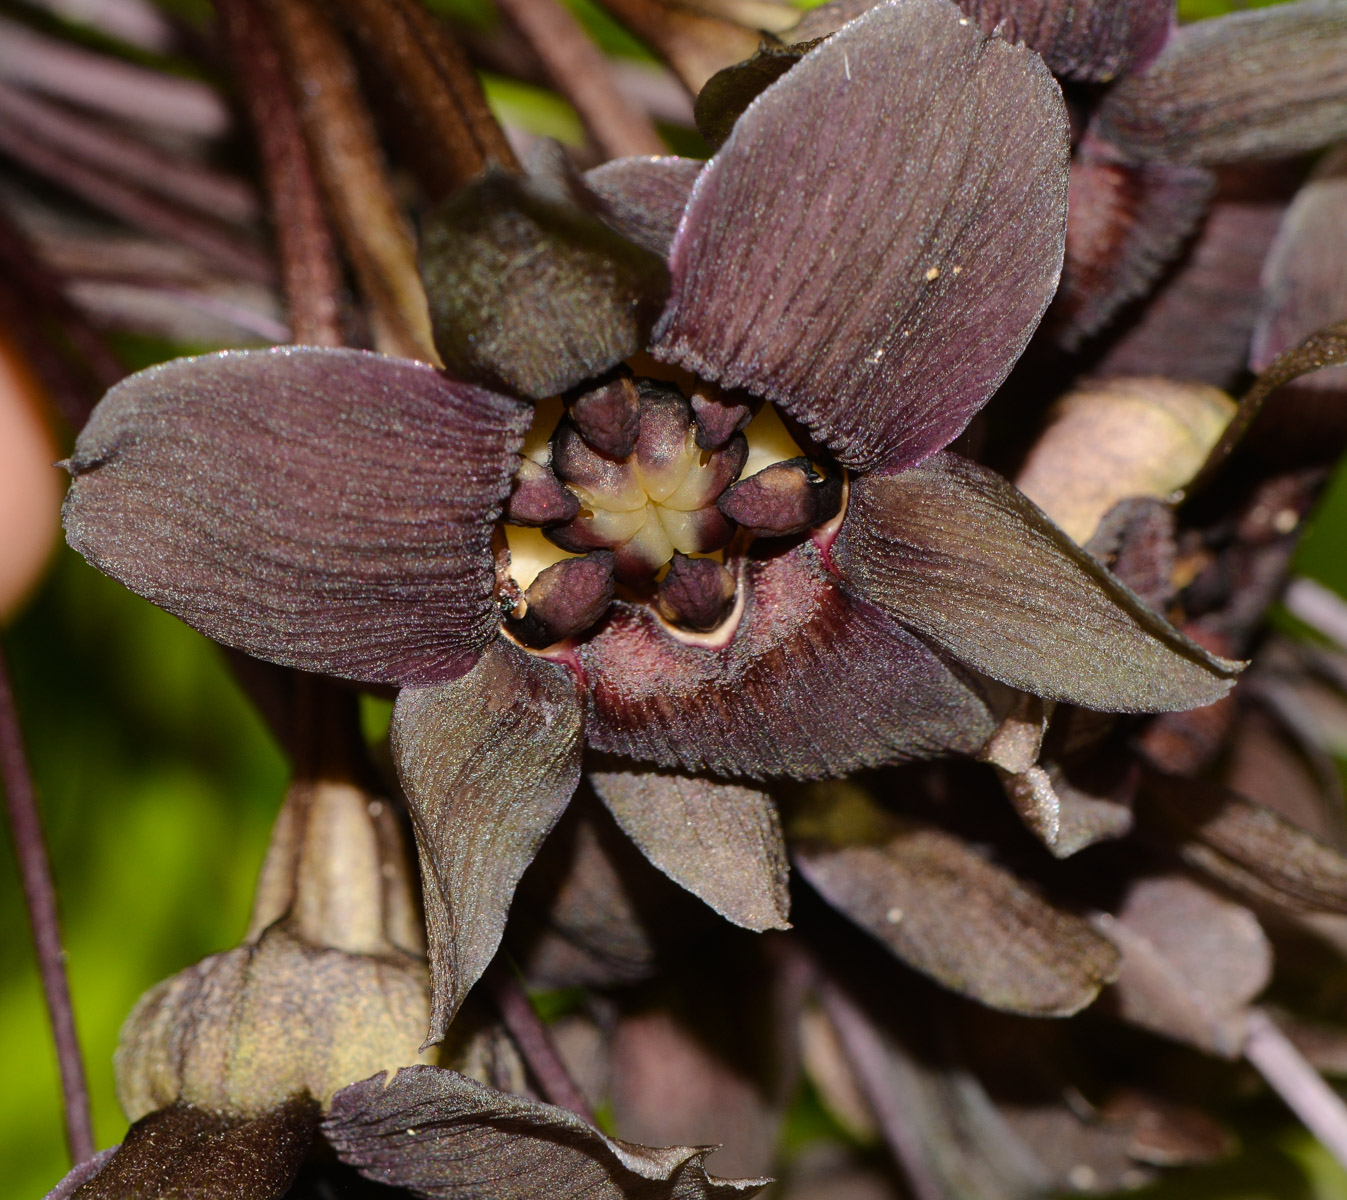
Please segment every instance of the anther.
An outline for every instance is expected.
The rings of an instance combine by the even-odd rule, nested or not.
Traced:
[[[774,464],[729,488],[717,501],[721,512],[752,533],[762,536],[783,536],[801,533],[831,519],[840,509],[842,494],[842,479],[838,474],[821,475],[807,458],[801,457]]]
[[[511,494],[507,502],[504,515],[506,521],[522,526],[541,526],[570,520],[578,513],[580,506],[578,498],[558,480],[549,468],[528,459],[523,459],[515,477]]]
[[[706,632],[716,627],[723,620],[733,601],[736,586],[731,572],[714,559],[690,557],[676,553],[663,581],[659,585],[655,600],[659,612],[667,621],[698,632]]]
[[[604,615],[614,596],[614,555],[601,549],[578,558],[568,558],[542,570],[524,594],[527,606],[524,616],[507,621],[510,632],[524,644],[534,648],[542,648],[582,632],[592,626]]]
[[[619,376],[579,396],[570,406],[570,416],[582,438],[594,449],[614,459],[625,459],[634,451],[640,429],[640,400],[636,383],[629,377]]]

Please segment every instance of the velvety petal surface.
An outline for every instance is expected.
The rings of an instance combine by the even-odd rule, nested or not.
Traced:
[[[71,1200],[144,1200],[148,1197],[189,1200],[275,1200],[286,1193],[313,1141],[320,1115],[317,1102],[299,1097],[282,1106],[255,1118],[226,1117],[182,1104],[161,1109],[141,1119],[129,1130],[120,1148],[94,1177],[74,1191]]]
[[[706,378],[775,401],[806,424],[844,464],[859,468],[915,462],[955,438],[1005,377],[1036,326],[1056,286],[1063,254],[1067,172],[1067,120],[1058,87],[1036,54],[983,34],[947,0],[903,0],[874,9],[813,51],[748,107],[721,152],[700,175],[670,257],[673,294],[655,333],[654,354]]]
[[[880,814],[865,841],[835,836],[810,836],[813,830],[803,825],[798,841],[792,828],[792,855],[798,871],[827,901],[908,964],[948,988],[997,1009],[1037,1016],[1065,1016],[1087,1006],[1116,972],[1117,956],[1113,946],[1082,919],[1048,904],[1010,873],[985,859],[955,835],[923,823]],[[854,801],[840,786],[829,790],[839,806]],[[840,823],[843,816],[835,811],[826,820]]]
[[[573,676],[564,668],[529,654],[501,638],[484,653],[470,673],[449,684],[400,691],[393,713],[391,746],[410,806],[421,864],[433,989],[430,1041],[440,1041],[452,1016],[497,951],[516,884],[568,804],[580,777],[581,708]]]
[[[642,347],[668,287],[662,258],[623,237],[591,213],[561,182],[490,172],[456,194],[430,216],[424,229],[421,266],[429,301],[436,345],[450,373],[535,399],[559,393],[617,364]]]
[[[437,1200],[540,1200],[719,1200],[756,1194],[768,1180],[723,1180],[708,1175],[703,1164],[708,1148],[638,1146],[605,1137],[569,1111],[491,1089],[456,1073],[426,1066],[401,1070],[390,1081],[381,1075],[338,1092],[322,1130],[341,1158],[371,1178]]]
[[[849,507],[831,557],[848,586],[965,663],[1001,681],[1038,695],[1101,710],[1145,712],[1185,709],[1211,703],[1229,690],[1240,665],[1215,657],[1179,633],[1074,543],[1020,492],[994,472],[955,455],[943,453],[907,471],[869,475],[853,480]]]
[[[700,160],[668,156],[664,157],[628,157],[611,160],[585,173],[584,182],[597,201],[597,211],[604,221],[630,241],[659,255],[662,259],[667,257],[693,185],[705,164]]]
[[[1000,26],[1002,34],[1011,41],[1022,41],[1041,54],[1054,73],[1074,79],[1101,82],[1110,81],[1160,49],[1174,19],[1174,0],[1013,0],[960,0],[961,7],[988,33]]]
[[[789,902],[788,867],[780,820],[773,798],[762,790],[701,775],[687,775],[671,771],[632,771],[608,762],[587,774],[592,786],[618,823],[654,865],[730,921],[755,931],[788,927]]]
[[[1199,21],[1177,30],[1145,72],[1130,75],[1108,93],[1097,115],[1099,135],[1137,159],[1195,163],[1214,163],[1289,155],[1323,146],[1347,136],[1347,75],[1341,67],[1347,56],[1347,7],[1338,0],[1301,0],[1291,3]]]
[[[80,1186],[93,1178],[120,1149],[119,1144],[98,1152],[83,1162],[74,1166],[51,1191],[47,1193],[43,1200],[69,1200]]]
[[[1347,320],[1347,146],[1326,155],[1289,208],[1263,269],[1264,308],[1254,332],[1251,365],[1258,372],[1320,328]],[[1335,368],[1306,377],[1305,385],[1347,391],[1347,368]]]
[[[580,649],[588,692],[587,737],[593,747],[662,766],[760,778],[785,775],[806,779],[841,774],[869,765],[953,753],[974,753],[997,726],[982,696],[958,671],[873,606],[848,595],[825,569],[815,546],[808,542],[778,556],[746,562],[740,584],[744,607],[731,634],[678,637],[645,606],[617,605],[608,623]]]
[[[375,682],[424,683],[463,673],[494,635],[500,616],[492,602],[491,528],[507,495],[529,413],[524,404],[447,379],[427,365],[347,350],[290,348],[177,360],[136,374],[110,391],[85,427],[67,464],[74,478],[64,509],[67,538],[93,565],[218,641],[287,666]]]

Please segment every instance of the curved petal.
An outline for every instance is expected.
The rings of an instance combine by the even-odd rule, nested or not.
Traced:
[[[692,188],[705,163],[700,160],[667,156],[663,157],[628,157],[611,160],[584,173],[584,182],[598,202],[598,212],[605,222],[632,242],[667,258],[676,232]]]
[[[464,672],[498,629],[490,532],[506,497],[529,414],[525,405],[448,379],[427,365],[348,350],[291,348],[177,360],[136,374],[111,390],[82,432],[68,466],[74,478],[64,509],[67,538],[93,565],[218,641],[283,665],[375,682],[426,683]]]
[[[997,727],[983,697],[952,667],[876,608],[847,594],[824,569],[817,549],[806,543],[776,557],[747,562],[741,582],[745,605],[734,634],[722,644],[674,634],[644,606],[617,605],[609,622],[581,648],[581,660],[589,695],[586,729],[592,747],[663,766],[759,778],[785,775],[803,779],[843,774],[861,767],[952,752],[975,753]]]
[[[1171,37],[1147,71],[1124,78],[1105,98],[1097,115],[1099,134],[1136,159],[1207,164],[1290,155],[1347,138],[1347,74],[1341,67],[1347,56],[1347,6],[1339,0],[1301,0],[1255,11],[1238,12],[1184,26]]]
[[[709,1147],[646,1147],[609,1139],[567,1110],[490,1088],[455,1072],[431,1067],[408,1067],[391,1078],[381,1075],[352,1085],[337,1094],[321,1128],[340,1158],[369,1178],[435,1200],[594,1200],[721,1200],[755,1195],[769,1180],[727,1180],[707,1175],[704,1164]]]
[[[848,586],[965,663],[998,680],[1037,695],[1106,711],[1141,712],[1181,710],[1211,703],[1229,690],[1241,664],[1216,658],[1178,632],[1065,535],[1017,489],[990,470],[947,452],[911,470],[863,477],[853,481],[848,510],[831,556]]]
[[[775,801],[764,791],[703,776],[691,776],[668,771],[633,771],[604,767],[587,773],[592,786],[624,832],[634,841],[651,863],[727,919],[753,931],[788,928],[789,892],[785,845]]]
[[[403,690],[395,703],[392,726],[393,752],[412,815],[422,872],[433,989],[430,1041],[439,1041],[464,997],[489,964],[499,945],[515,887],[544,839],[562,815],[579,780],[582,744],[580,703],[571,672],[498,639],[465,676],[448,684]]]
[[[916,462],[956,437],[1006,376],[1037,325],[1057,283],[1063,256],[1068,155],[1066,114],[1058,87],[1036,54],[979,32],[948,0],[903,0],[874,9],[809,54],[747,108],[723,149],[700,176],[671,253],[673,292],[655,334],[655,356],[777,403],[804,422],[844,464],[859,468]]]
[[[1018,0],[959,0],[961,7],[988,32],[997,29],[1009,40],[1022,41],[1041,55],[1056,74],[1079,80],[1108,82],[1159,50],[1174,21],[1174,0]]]

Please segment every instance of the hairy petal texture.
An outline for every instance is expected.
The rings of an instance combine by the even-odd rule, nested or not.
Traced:
[[[916,462],[955,438],[1005,377],[1037,325],[1057,283],[1063,256],[1067,176],[1067,121],[1059,89],[1036,54],[982,34],[946,0],[902,0],[873,9],[809,54],[747,108],[725,146],[698,179],[671,254],[672,295],[654,335],[655,356],[773,401],[804,422],[845,465],[856,468]]]
[[[959,0],[960,6],[989,34],[1000,25],[1002,34],[1011,41],[1021,41],[1042,55],[1055,74],[1081,80],[1104,82],[1112,80],[1159,49],[1171,27],[1174,15],[1174,0],[1011,0]]]
[[[439,1041],[465,995],[489,964],[498,947],[515,887],[545,838],[561,816],[579,781],[582,744],[581,706],[572,674],[499,638],[463,678],[437,687],[403,689],[395,704],[392,726],[393,752],[412,815],[421,864],[433,989],[430,1041]]]
[[[161,1197],[165,1200],[273,1200],[287,1193],[312,1142],[320,1114],[316,1101],[298,1096],[278,1108],[255,1118],[226,1117],[180,1103],[151,1113],[132,1126],[121,1146],[94,1176],[73,1192],[73,1200],[144,1200],[148,1197]]]
[[[792,848],[796,868],[825,899],[909,965],[955,991],[996,1009],[1038,1016],[1066,1016],[1088,1005],[1116,973],[1117,955],[1112,945],[1081,919],[1046,903],[1009,872],[987,861],[957,837],[932,826],[894,819],[889,835],[876,844],[836,845],[806,839]]]
[[[349,350],[290,348],[176,360],[136,374],[110,390],[81,434],[68,465],[74,479],[63,510],[68,541],[93,565],[218,641],[280,664],[372,682],[426,683],[462,674],[494,635],[500,619],[492,601],[491,529],[509,489],[529,409],[515,401],[447,379],[428,365]]]
[[[758,789],[702,776],[691,776],[669,771],[634,771],[605,767],[587,772],[590,783],[620,826],[655,866],[730,921],[755,931],[789,927],[788,863],[779,814],[771,796]]]
[[[854,479],[847,513],[831,557],[847,585],[966,664],[1005,683],[1040,696],[1109,712],[1179,711],[1211,703],[1227,692],[1241,665],[1214,657],[1177,631],[1077,545],[1011,484],[985,467],[944,452],[916,468]]]
[[[665,156],[661,157],[629,157],[611,160],[585,173],[584,182],[596,200],[598,215],[610,226],[634,243],[667,258],[693,186],[705,164],[701,160]]]
[[[723,1200],[754,1195],[768,1180],[725,1180],[707,1175],[704,1164],[709,1148],[636,1146],[605,1137],[569,1111],[488,1088],[455,1072],[427,1067],[401,1069],[390,1081],[381,1075],[346,1088],[336,1096],[322,1130],[340,1157],[371,1179],[435,1200],[540,1200]]]
[[[1177,30],[1148,69],[1123,79],[1106,97],[1096,117],[1099,134],[1134,159],[1207,164],[1296,154],[1347,137],[1347,6],[1339,0],[1303,0],[1293,3],[1200,21]]]
[[[673,635],[646,606],[617,605],[609,622],[580,649],[588,691],[587,738],[595,748],[668,767],[754,777],[821,778],[883,763],[954,753],[975,753],[997,726],[983,698],[953,667],[871,605],[846,593],[826,570],[811,542],[783,554],[746,563],[741,588],[745,594],[742,616],[728,641],[708,643]]]

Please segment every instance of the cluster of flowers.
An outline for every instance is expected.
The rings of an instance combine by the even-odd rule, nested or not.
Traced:
[[[537,146],[522,170],[504,153],[426,214],[420,244],[429,334],[389,356],[331,344],[228,352],[161,364],[111,388],[70,454],[66,536],[92,564],[226,646],[286,670],[254,677],[287,702],[296,781],[278,820],[246,941],[153,989],[130,1016],[117,1057],[128,1139],[77,1170],[52,1195],[269,1198],[379,1185],[429,1197],[731,1197],[764,1188],[801,1071],[855,1143],[884,1139],[906,1184],[851,1149],[789,1163],[783,1196],[1017,1197],[1121,1189],[1228,1149],[1199,1084],[1175,1086],[1173,1042],[1232,1065],[1343,1061],[1347,1028],[1312,1023],[1304,979],[1347,929],[1347,822],[1322,731],[1347,684],[1347,658],[1267,634],[1297,534],[1347,436],[1347,158],[1327,147],[1347,140],[1347,2],[1308,0],[1179,27],[1168,0],[833,0],[701,88],[696,114],[713,158],[621,157],[582,171],[554,147]],[[390,734],[397,786],[361,761],[349,711],[357,688],[397,689]],[[729,18],[625,1],[614,7],[641,31]],[[548,1028],[523,1004],[515,970],[528,986],[580,997]],[[1274,945],[1286,1007],[1254,1004],[1273,978]]]

